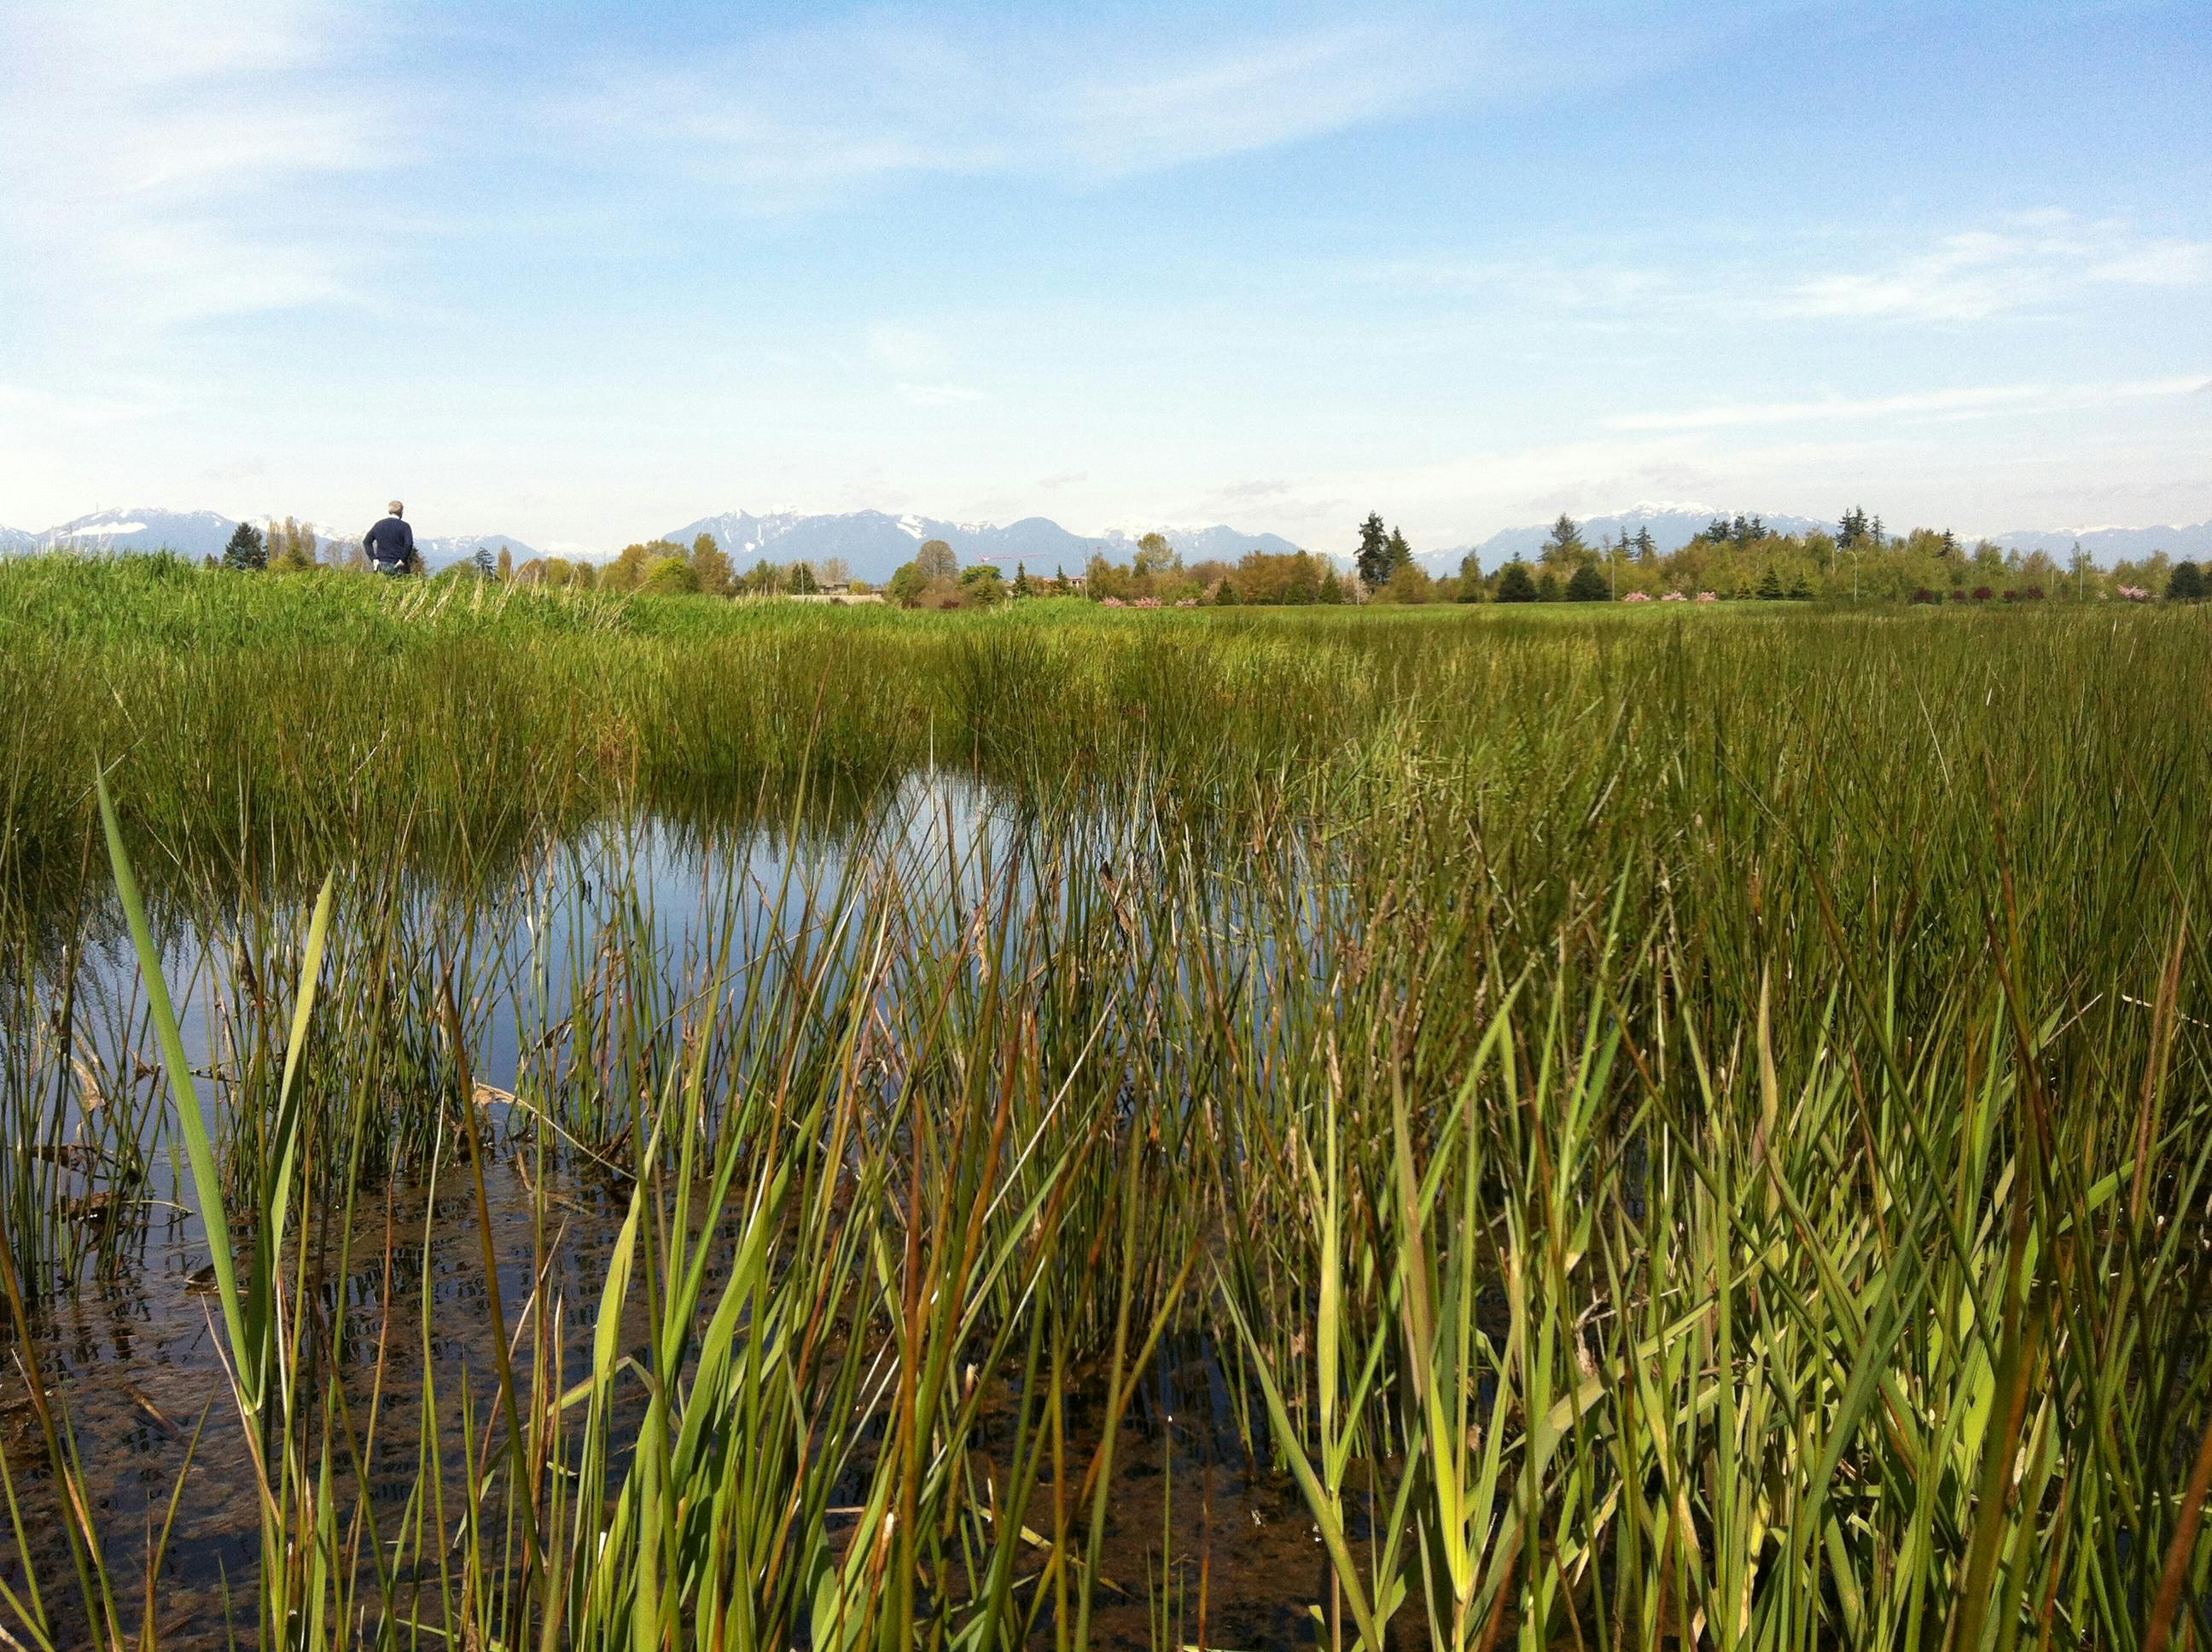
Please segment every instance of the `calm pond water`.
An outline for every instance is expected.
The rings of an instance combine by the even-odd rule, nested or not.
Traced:
[[[856,827],[793,832],[784,823],[714,834],[653,820],[604,824],[536,852],[500,888],[460,898],[428,881],[402,886],[396,928],[435,937],[465,981],[474,1077],[495,1095],[520,1088],[616,935],[635,972],[678,984],[769,967],[795,936],[849,949],[856,929],[831,936],[823,925],[842,902],[898,899],[956,945],[981,900],[1036,899],[1019,812],[970,780],[939,774],[912,777]],[[143,1024],[143,986],[127,938],[112,913],[91,926],[76,970],[75,1060],[147,1108],[154,1163],[126,1211],[100,1206],[96,1170],[65,1164],[57,1182],[107,1235],[38,1306],[38,1351],[51,1398],[75,1435],[94,1515],[119,1576],[139,1577],[182,1474],[174,1529],[160,1566],[158,1626],[165,1643],[216,1645],[250,1625],[259,1537],[256,1497],[224,1372],[204,1236],[188,1209],[175,1138],[152,1113],[167,1095]],[[1116,1456],[1116,1482],[1094,1626],[1101,1644],[1146,1645],[1153,1592],[1172,1577],[1194,1631],[1202,1588],[1210,1643],[1234,1646],[1304,1644],[1312,1636],[1305,1603],[1326,1594],[1326,1559],[1292,1482],[1245,1457],[1228,1372],[1207,1340],[1171,1338],[1139,1388]],[[377,1416],[374,1455],[362,1471],[386,1518],[397,1517],[416,1483],[425,1441],[456,1473],[464,1461],[464,1407],[480,1435],[490,1405],[495,1336],[472,1182],[448,1144],[441,1168],[410,1170],[359,1196],[347,1274],[325,1281],[313,1310],[350,1356],[341,1378],[350,1406]],[[510,1324],[535,1284],[540,1198],[560,1223],[544,1284],[567,1302],[565,1382],[588,1371],[591,1315],[630,1190],[580,1153],[538,1170],[514,1133],[495,1127],[484,1169],[501,1297]],[[237,1057],[235,930],[178,919],[168,925],[164,960],[192,1063],[219,1095]],[[74,1584],[27,1388],[0,1384],[0,1439],[25,1504],[28,1553],[51,1598]],[[1154,847],[1135,825],[1095,821],[1057,842],[1097,869]],[[11,960],[48,1012],[62,987],[52,958]],[[1077,1439],[1095,1434],[1104,1382],[1094,1376],[1070,1413]],[[40,1042],[20,1019],[9,1026],[10,1066],[36,1062]],[[21,1589],[25,1557],[0,1540],[0,1580]],[[77,1106],[61,1131],[65,1142],[87,1139],[87,1116]],[[343,1212],[312,1211],[328,1248]],[[426,1615],[434,1615],[436,1576],[419,1577]],[[1255,956],[1274,962],[1277,938],[1257,935]],[[426,1374],[435,1383],[435,1416],[426,1420]],[[297,902],[272,926],[298,925]]]

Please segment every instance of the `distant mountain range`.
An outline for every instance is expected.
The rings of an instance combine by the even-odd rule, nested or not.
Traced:
[[[762,515],[739,511],[704,518],[659,536],[688,545],[702,532],[711,533],[741,568],[763,557],[777,562],[844,560],[854,577],[880,583],[929,538],[945,539],[963,564],[982,562],[1047,575],[1060,567],[1074,573],[1097,552],[1124,561],[1133,552],[1137,533],[1118,528],[1089,538],[1075,534],[1047,518],[1031,517],[1007,524],[967,523],[870,511],[836,514],[780,512]],[[63,546],[117,550],[169,550],[193,558],[220,555],[238,522],[215,512],[136,507],[99,511],[37,532],[0,525],[0,555]],[[2212,521],[2148,527],[2109,525],[2015,531],[1991,537],[2006,549],[2067,554],[2076,542],[2106,565],[2162,550],[2173,558],[2212,559]],[[1697,503],[1647,503],[1578,519],[1584,539],[1591,543],[1647,528],[1662,553],[1688,544],[1711,519],[1736,513]],[[1186,561],[1233,560],[1253,550],[1282,555],[1297,548],[1286,538],[1218,525],[1159,530]],[[545,553],[600,561],[606,553],[568,544],[532,545],[508,534],[427,536],[417,541],[428,565],[436,568],[469,559],[479,546],[507,550],[517,563]],[[1435,574],[1454,573],[1470,549],[1491,572],[1516,556],[1534,557],[1551,528],[1545,522],[1504,530],[1478,544],[1419,553],[1419,560]],[[1832,522],[1767,512],[1764,522],[1783,532],[1833,531]],[[325,546],[350,538],[325,533]]]
[[[700,519],[660,536],[688,546],[702,533],[709,534],[741,568],[763,557],[777,562],[844,560],[854,578],[881,583],[929,539],[944,539],[963,565],[985,562],[1047,575],[1060,568],[1076,574],[1098,552],[1122,561],[1133,552],[1136,537],[1118,529],[1097,537],[1079,537],[1045,517],[1029,517],[1010,524],[960,523],[918,516],[866,512],[815,516],[787,512],[760,516],[737,511]],[[1188,562],[1215,557],[1231,561],[1253,550],[1285,554],[1297,548],[1278,536],[1216,525],[1204,528],[1158,530]]]
[[[71,545],[106,549],[149,551],[166,549],[192,557],[221,553],[237,522],[213,512],[175,512],[159,508],[104,509],[33,534],[21,534],[21,549],[43,549]]]
[[[104,509],[35,533],[0,526],[0,553],[67,547],[108,550],[143,551],[167,550],[191,558],[221,555],[239,523],[236,519],[210,511],[179,512],[154,507]],[[417,543],[428,565],[440,567],[470,558],[480,544],[495,553],[504,545],[518,562],[538,554],[532,546],[508,535],[493,535],[424,538]],[[319,531],[319,543],[325,548],[349,542],[355,536]],[[265,531],[270,518],[249,519]]]
[[[2191,525],[2172,525],[2142,527],[2106,525],[2018,531],[1991,536],[1994,543],[2006,549],[2029,551],[2041,548],[2063,559],[2077,543],[2098,562],[2106,564],[2143,557],[2162,550],[2174,560],[2203,560],[2212,556],[2212,519]]]
[[[1699,504],[1640,502],[1625,509],[1577,519],[1584,542],[1592,544],[1648,529],[1660,554],[1668,553],[1686,545],[1717,517],[1732,517],[1736,513]],[[1551,532],[1553,522],[1504,529],[1474,546],[1462,546],[1424,554],[1420,559],[1435,574],[1455,573],[1462,560],[1472,549],[1489,572],[1516,558],[1534,560]],[[1761,517],[1770,529],[1784,534],[1834,531],[1834,523],[1771,512]]]
[[[2104,526],[2014,531],[1989,537],[2000,547],[2025,552],[2042,549],[2058,557],[2068,554],[2076,542],[2100,563],[2109,565],[2164,550],[2173,560],[2212,558],[2212,522],[2140,527]],[[1577,519],[1584,541],[1593,544],[1647,527],[1662,554],[1686,546],[1716,518],[1733,519],[1737,512],[1698,504],[1640,503],[1620,511]],[[1517,557],[1534,559],[1553,526],[1545,523],[1503,530],[1478,544],[1425,553],[1419,558],[1434,574],[1455,573],[1469,549],[1478,554],[1486,572]],[[1783,513],[1746,512],[1745,515],[1759,515],[1769,528],[1783,533],[1835,532],[1836,523]]]

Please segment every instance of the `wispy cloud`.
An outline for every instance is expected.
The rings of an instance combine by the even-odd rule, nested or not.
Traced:
[[[0,111],[0,147],[10,158],[0,173],[0,245],[14,258],[37,260],[46,295],[106,329],[158,328],[179,321],[326,301],[348,296],[347,249],[338,239],[325,240],[282,191],[335,175],[373,170],[390,159],[384,120],[334,83],[343,32],[323,9],[271,0],[186,12],[147,1],[109,6],[27,5],[0,16],[0,51],[17,73]]]
[[[1795,282],[1776,296],[1770,307],[1778,315],[1809,318],[1969,322],[2047,306],[2106,287],[2180,288],[2212,280],[2212,241],[2142,238],[2120,221],[2090,221],[2056,210],[2021,216],[1993,228],[1980,228],[1945,236],[1929,247],[1873,268],[1825,273]]]
[[[2088,406],[2189,394],[2197,385],[2194,374],[2183,377],[2069,385],[2027,383],[1950,388],[1879,396],[1725,404],[1686,410],[1616,416],[1605,420],[1606,428],[1624,431],[1657,432],[1705,430],[1734,427],[1813,422],[1859,422],[1911,416],[1972,417],[2013,411]]]
[[[1224,22],[1200,9],[1130,27],[1126,21],[1066,14],[1048,22],[968,28],[921,14],[873,10],[794,29],[757,33],[722,52],[694,52],[680,62],[631,58],[605,70],[580,101],[582,118],[613,159],[708,178],[724,191],[717,204],[774,211],[817,208],[871,182],[918,176],[1014,175],[1086,185],[1271,149],[1461,102],[1522,98],[1559,82],[1602,85],[1726,24],[1668,25],[1632,6],[1591,15],[1520,4],[1491,8],[1480,21],[1439,7],[1372,7],[1354,21],[1313,17]]]

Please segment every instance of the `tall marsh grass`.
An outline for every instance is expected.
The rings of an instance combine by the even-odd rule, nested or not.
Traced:
[[[0,1029],[8,1331],[25,1399],[0,1409],[14,1562],[0,1570],[0,1625],[20,1643],[715,1647],[1196,1644],[1996,1649],[2212,1645],[2212,1094],[2207,1090],[2205,628],[2188,613],[1613,616],[1120,614],[1053,604],[995,616],[781,613],[33,562],[0,568],[9,1008]],[[210,1268],[209,1345],[136,1527],[102,1515],[121,1441],[98,1397],[122,1370],[54,1334],[70,1304],[167,1248]],[[613,851],[564,862],[549,842],[642,813],[680,837],[684,874]],[[1212,1469],[1142,1437],[1200,1428],[1272,1527],[1214,1520]],[[1214,1374],[1211,1423],[1178,1417],[1165,1372],[1194,1346]],[[979,789],[988,818],[966,829],[915,770]]]

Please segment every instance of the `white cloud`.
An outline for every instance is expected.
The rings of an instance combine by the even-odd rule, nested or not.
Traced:
[[[1817,275],[1788,286],[1771,301],[1771,313],[1784,317],[1970,322],[2051,305],[2105,287],[2185,287],[2212,278],[2212,241],[2140,239],[2124,222],[2085,220],[2062,211],[2046,211],[2009,219],[2001,228],[1956,233],[1880,267]]]
[[[1607,428],[1623,431],[1665,432],[1814,422],[1855,422],[1911,416],[1980,416],[2001,412],[2101,405],[2118,402],[2189,395],[2198,381],[2192,376],[2060,386],[2033,383],[1963,387],[1870,397],[1728,404],[1674,411],[1617,416],[1604,421]]]
[[[53,314],[72,316],[109,346],[129,346],[132,332],[219,314],[288,307],[350,296],[350,248],[301,210],[295,187],[379,167],[391,158],[381,117],[337,82],[343,36],[328,10],[270,0],[188,9],[134,0],[110,6],[33,5],[0,15],[0,56],[11,63],[11,87],[0,108],[0,252],[38,271],[34,290]]]
[[[144,386],[100,389],[76,388],[63,391],[0,381],[0,432],[18,425],[23,432],[34,428],[91,430],[127,421],[143,420],[179,409],[177,400],[158,387]]]
[[[877,10],[789,30],[755,33],[735,50],[693,53],[681,62],[618,62],[571,104],[623,165],[711,179],[721,206],[775,211],[815,209],[872,181],[922,175],[1001,175],[1048,179],[1079,185],[1261,150],[1422,112],[1446,100],[1522,99],[1553,84],[1604,85],[1727,25],[1707,18],[1691,25],[1620,9],[1596,20],[1543,7],[1493,7],[1479,21],[1462,10],[1376,9],[1352,21],[1329,20],[1229,27],[1200,9],[1164,21],[1077,21],[963,29],[928,18]]]

